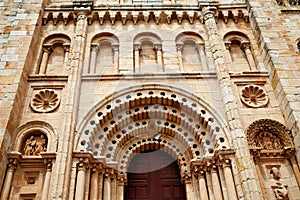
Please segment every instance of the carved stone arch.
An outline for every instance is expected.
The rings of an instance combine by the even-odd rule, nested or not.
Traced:
[[[195,32],[190,31],[187,31],[183,32],[177,35],[175,40],[177,44],[177,42],[185,43],[183,42],[187,41],[193,41],[197,44],[204,44],[204,41],[201,35]]]
[[[125,158],[121,158],[126,154],[133,153],[148,144],[164,148],[174,155],[179,155],[185,158],[186,162],[182,170],[188,170],[191,160],[212,157],[219,151],[231,149],[231,143],[228,139],[228,132],[225,120],[206,102],[202,99],[186,91],[174,87],[154,84],[148,84],[141,86],[137,86],[122,90],[107,97],[93,107],[77,128],[78,133],[75,137],[75,141],[74,150],[92,152],[95,157],[105,157],[106,162],[117,162],[119,167],[125,168],[129,161],[130,155]],[[178,156],[179,161],[183,163]]]
[[[102,32],[104,33],[99,33],[92,37],[91,42],[93,44],[98,44],[103,42],[107,42],[113,44],[119,44],[119,40],[117,36],[111,33],[107,32]]]
[[[30,121],[32,122],[28,122],[25,124],[16,129],[16,134],[17,134],[15,142],[13,146],[13,150],[22,153],[22,149],[27,138],[28,138],[32,135],[42,134],[48,138],[46,138],[47,142],[47,152],[56,152],[57,140],[57,135],[55,131],[51,125],[45,122],[41,121]]]
[[[156,34],[151,32],[142,32],[138,34],[134,37],[134,44],[142,44],[142,42],[149,41],[154,44],[161,44],[161,40],[162,41],[160,37]]]
[[[236,31],[231,31],[227,33],[224,36],[224,40],[225,44],[227,43],[231,43],[233,41],[238,41],[242,44],[243,43],[247,43],[247,42],[249,43],[250,41],[246,34],[242,33],[244,32]]]
[[[284,125],[277,121],[269,119],[260,119],[254,122],[247,128],[246,133],[249,146],[253,149],[258,148],[264,150],[283,150],[286,148],[293,148],[294,146],[292,136],[290,132]],[[269,138],[268,141],[264,141],[264,137]]]
[[[43,40],[43,45],[49,45],[64,44],[70,44],[71,40],[70,37],[64,34],[52,34],[45,38],[44,42]]]

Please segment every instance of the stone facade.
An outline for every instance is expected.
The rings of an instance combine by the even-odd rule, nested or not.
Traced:
[[[11,0],[0,2],[1,17],[0,22],[0,103],[1,109],[0,132],[0,179],[1,199],[77,199],[98,199],[109,200],[124,199],[127,182],[127,169],[135,154],[147,151],[163,150],[177,160],[187,200],[284,199],[300,199],[300,70],[300,0],[222,0],[218,1],[176,0],[110,0]]]

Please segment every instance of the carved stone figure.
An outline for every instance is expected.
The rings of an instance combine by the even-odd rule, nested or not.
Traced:
[[[39,156],[40,154],[40,152],[45,152],[47,149],[46,140],[43,134],[39,135],[41,136],[33,136],[35,135],[30,136],[30,138],[26,140],[23,150],[23,154],[26,156]]]
[[[281,177],[280,170],[276,167],[275,166],[271,168],[270,173],[271,174],[272,174],[274,179],[280,179]]]
[[[271,187],[273,188],[276,200],[289,200],[287,187],[285,184],[284,186],[280,183],[276,183],[276,185]]]

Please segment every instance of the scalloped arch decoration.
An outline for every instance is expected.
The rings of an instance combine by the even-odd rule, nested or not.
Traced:
[[[177,157],[182,171],[189,170],[190,160],[206,157],[212,157],[216,151],[230,149],[231,146],[227,136],[228,132],[225,122],[217,112],[211,108],[207,102],[183,90],[168,86],[150,84],[148,85],[133,87],[108,97],[93,108],[83,120],[78,128],[78,134],[76,137],[75,150],[79,150],[92,152],[96,156],[104,156],[108,162],[113,162],[117,161],[119,170],[125,170],[134,152],[143,150],[156,150],[158,147],[164,149],[170,154]]]

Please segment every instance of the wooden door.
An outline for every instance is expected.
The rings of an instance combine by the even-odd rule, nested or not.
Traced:
[[[185,200],[185,190],[183,185],[180,180],[180,173],[179,168],[176,161],[169,155],[163,151],[151,151],[153,152],[138,153],[132,160],[129,167],[127,176],[128,180],[128,183],[125,189],[125,200]]]

